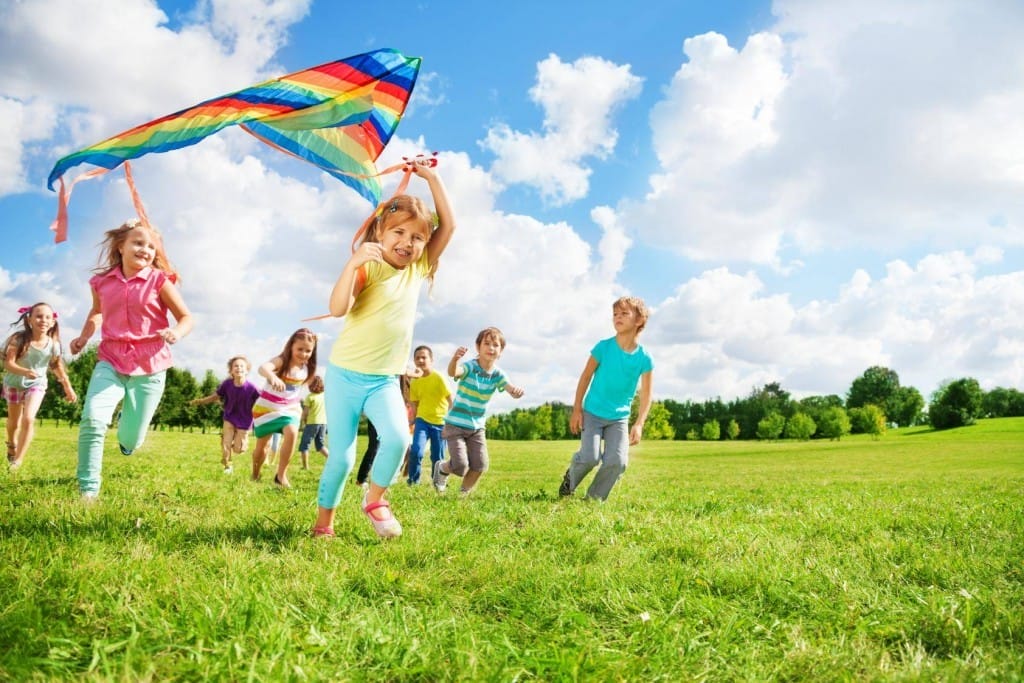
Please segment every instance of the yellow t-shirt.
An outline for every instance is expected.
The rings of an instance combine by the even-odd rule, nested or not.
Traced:
[[[325,396],[323,392],[315,393],[311,393],[303,400],[303,406],[307,409],[305,421],[307,425],[313,425],[326,424]]]
[[[417,412],[416,417],[435,425],[443,425],[449,406],[447,398],[452,394],[449,387],[439,372],[432,370],[429,376],[411,379],[409,395],[410,401],[417,402]]]
[[[384,262],[369,262],[359,268],[365,273],[365,284],[345,318],[345,325],[333,346],[330,358],[331,364],[360,373],[378,375],[396,375],[404,372],[411,347],[417,305],[422,282],[429,274],[428,253],[424,250],[422,257],[404,269],[399,270]]]

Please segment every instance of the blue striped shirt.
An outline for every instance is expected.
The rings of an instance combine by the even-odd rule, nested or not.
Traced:
[[[474,430],[484,428],[485,424],[484,416],[486,405],[496,390],[503,390],[509,382],[503,372],[495,366],[490,373],[485,372],[476,360],[472,360],[463,365],[464,373],[459,379],[453,405],[446,418],[445,422],[457,427]]]

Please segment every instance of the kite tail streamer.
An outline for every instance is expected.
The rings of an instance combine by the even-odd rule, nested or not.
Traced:
[[[80,181],[91,179],[105,174],[110,170],[105,168],[96,168],[78,175],[66,187],[63,177],[59,178],[58,212],[55,220],[51,223],[50,230],[55,233],[55,243],[61,243],[67,239],[68,223],[68,206],[74,186]]]
[[[95,178],[106,174],[113,169],[101,168],[95,168],[77,176],[66,186],[63,177],[58,178],[59,187],[58,206],[57,216],[50,226],[50,230],[55,233],[55,243],[60,243],[67,240],[68,220],[68,207],[73,188],[78,182]],[[126,160],[122,165],[132,201],[138,216],[144,225],[150,225],[145,209],[135,185],[131,171],[130,163]]]

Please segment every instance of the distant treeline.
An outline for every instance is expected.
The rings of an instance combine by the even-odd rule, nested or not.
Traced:
[[[844,398],[838,395],[812,396],[796,400],[776,382],[752,389],[748,396],[725,402],[718,398],[699,402],[668,399],[654,402],[644,429],[644,438],[669,440],[770,439],[838,439],[850,433],[882,434],[888,427],[928,424],[940,429],[972,424],[979,417],[1024,416],[1024,393],[1014,388],[996,388],[985,393],[974,378],[962,378],[944,383],[927,402],[916,388],[901,386],[896,371],[875,365],[854,380]],[[189,406],[190,399],[212,394],[224,378],[208,369],[200,381],[187,370],[169,368],[163,398],[153,420],[153,428],[214,429],[221,427],[221,405]],[[578,438],[569,431],[570,405],[554,402],[488,417],[487,438],[511,440],[553,440]],[[81,417],[82,402],[68,405],[51,385],[37,417],[75,426]],[[84,398],[96,358],[96,347],[92,345],[68,364],[68,375],[80,399]],[[0,401],[0,414],[6,417],[7,403]]]

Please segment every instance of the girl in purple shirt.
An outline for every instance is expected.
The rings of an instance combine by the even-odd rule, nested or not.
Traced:
[[[192,331],[192,317],[174,283],[176,275],[167,258],[158,231],[141,220],[133,219],[107,232],[101,247],[100,265],[91,279],[92,306],[81,332],[69,345],[72,354],[80,353],[97,329],[101,328],[101,341],[98,348],[98,361],[92,373],[84,404],[79,433],[77,478],[83,501],[91,502],[99,496],[105,435],[118,403],[123,402],[118,428],[118,439],[121,452],[128,456],[141,445],[163,392],[166,371],[171,365],[170,346]],[[168,311],[177,323],[173,326],[168,322]]]

